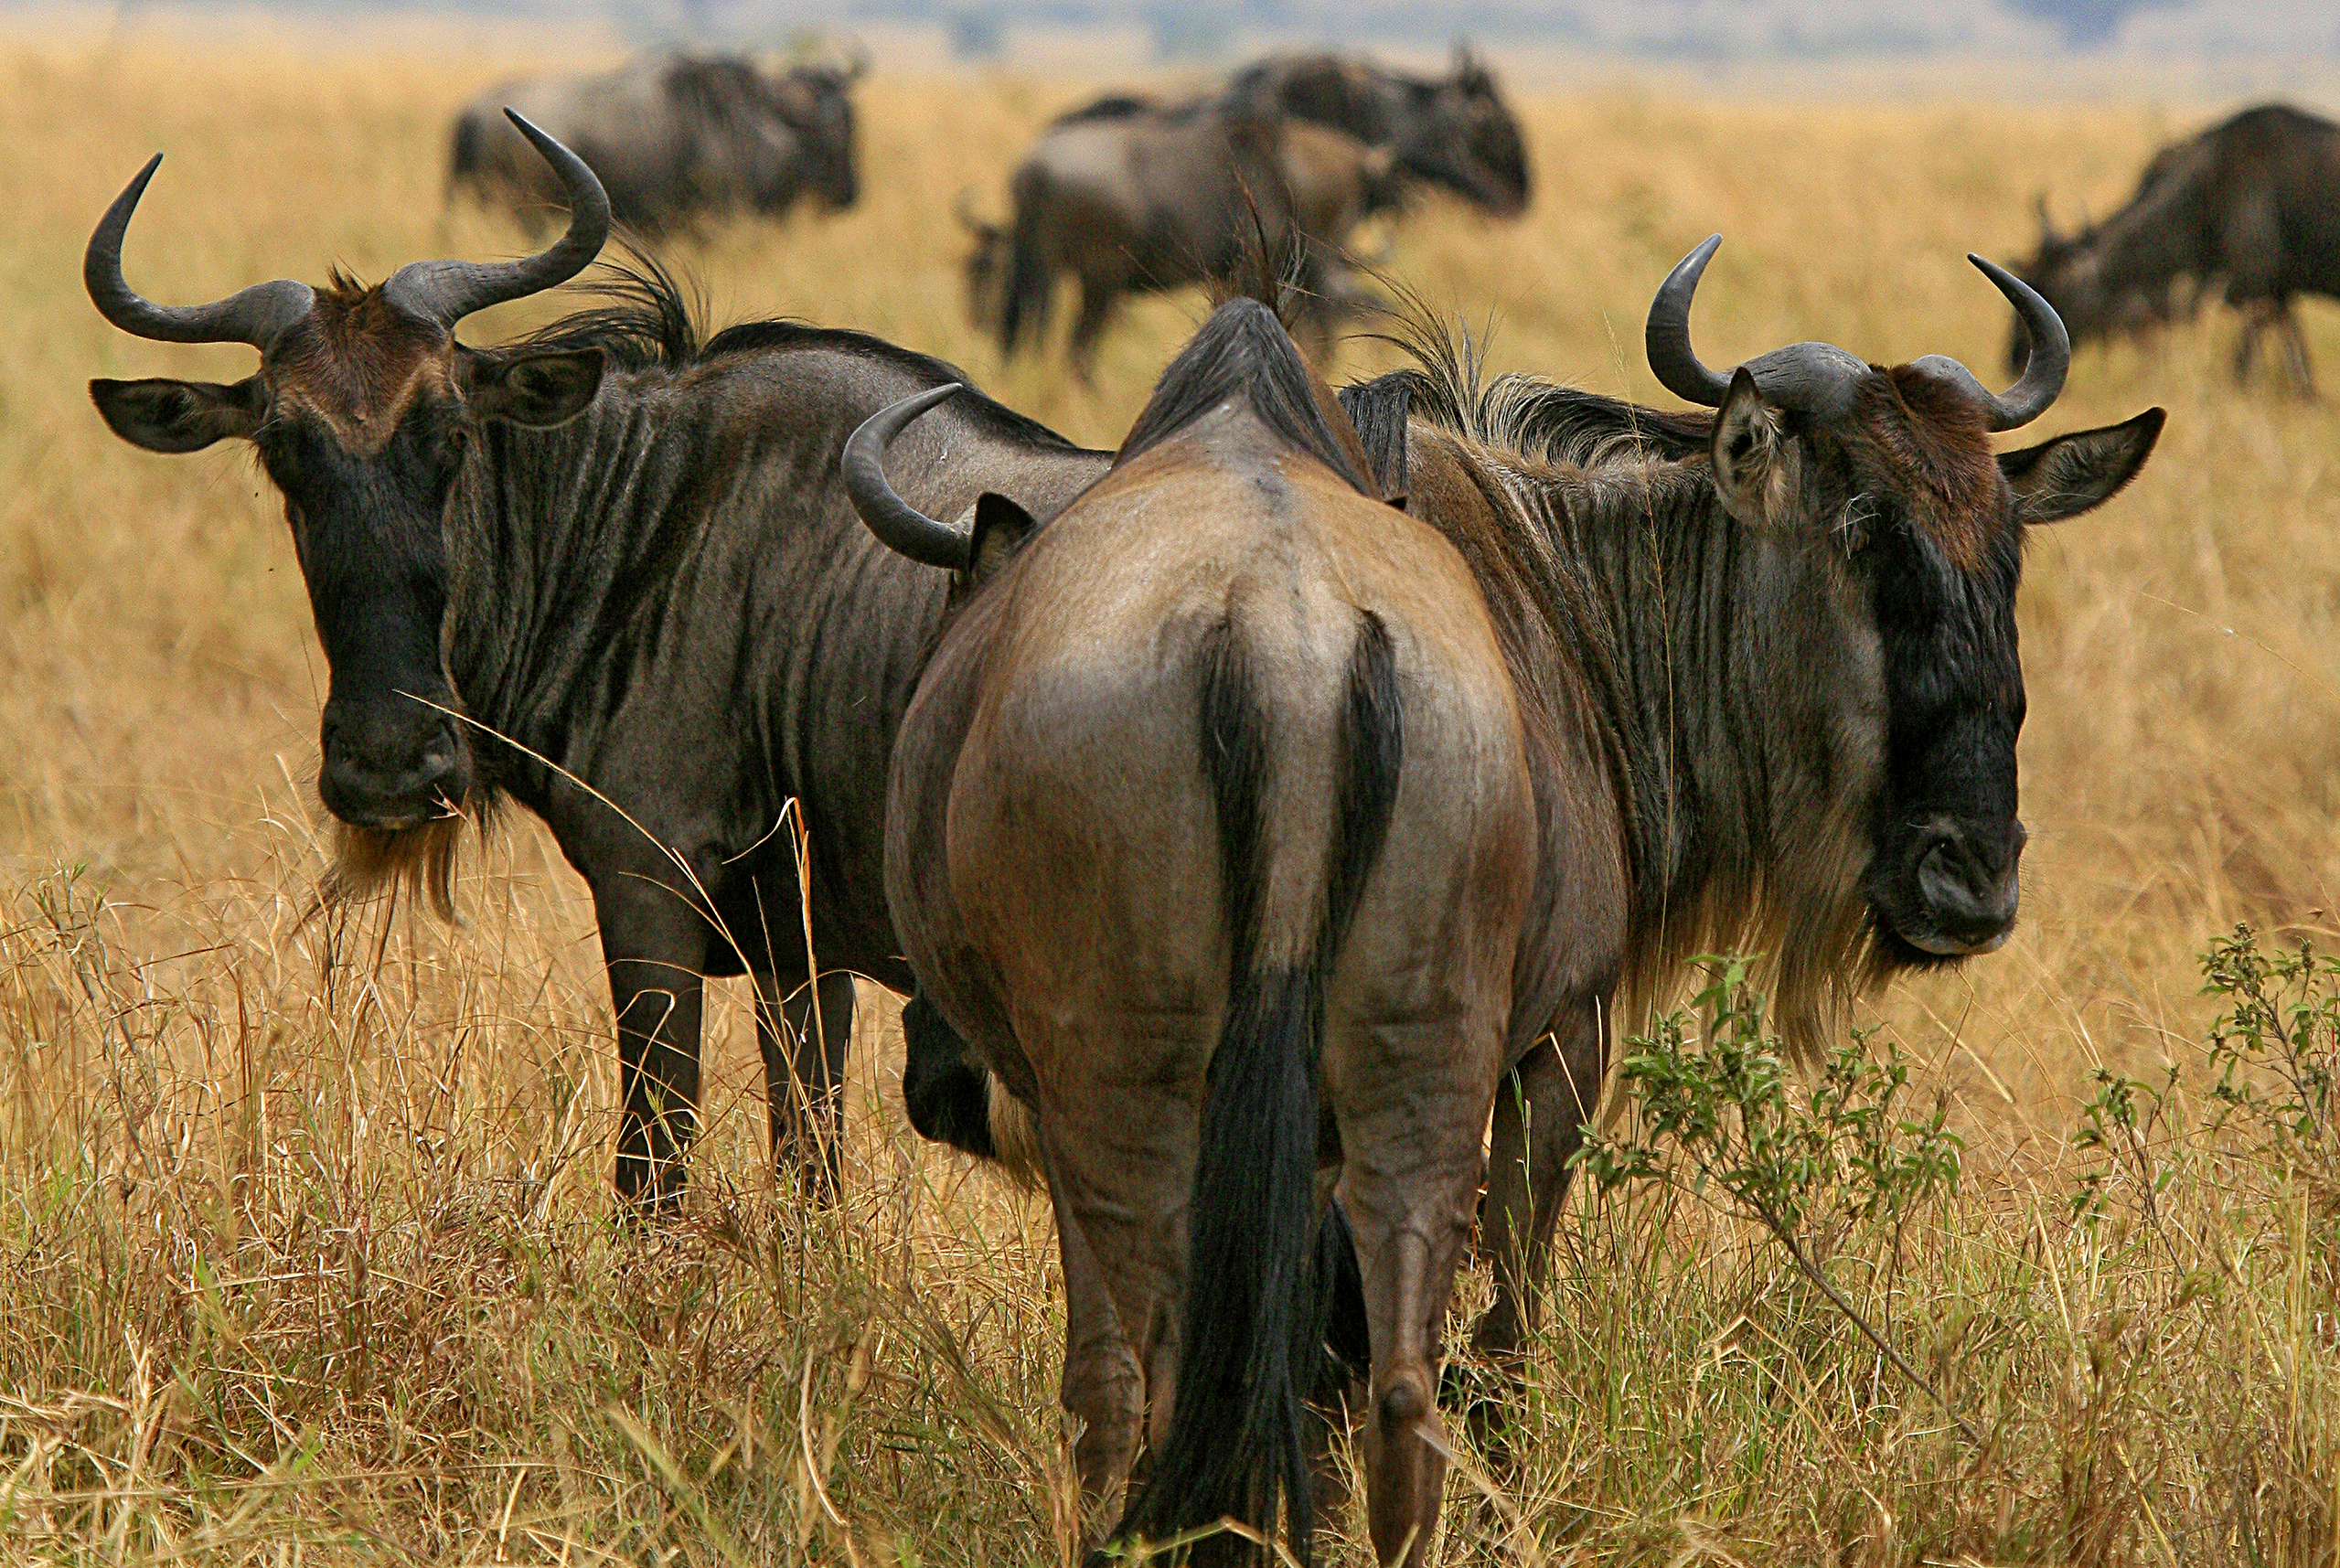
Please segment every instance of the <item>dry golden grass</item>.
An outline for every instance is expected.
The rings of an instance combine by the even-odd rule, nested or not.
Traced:
[[[454,106],[505,68],[423,51],[371,59],[9,45],[0,60],[0,1556],[54,1560],[1000,1563],[1070,1561],[1073,1507],[1053,1394],[1059,1311],[1045,1211],[916,1141],[883,1108],[891,1022],[865,1029],[852,1195],[837,1215],[804,1215],[767,1180],[752,1030],[738,994],[711,1009],[709,1112],[689,1222],[646,1237],[614,1226],[604,1182],[615,1069],[582,888],[526,822],[469,860],[458,931],[378,910],[303,923],[323,867],[311,779],[323,673],[281,517],[244,456],[147,457],[106,434],[81,389],[91,374],[245,375],[249,353],[136,344],[101,324],[79,290],[78,251],[99,210],[152,150],[170,155],[130,243],[130,277],[161,299],[207,298],[258,278],[518,248],[500,221],[440,210],[443,129]],[[2340,427],[2329,409],[2226,379],[2230,323],[2216,317],[2151,345],[2083,354],[2053,430],[2171,407],[2169,435],[2131,496],[2036,542],[2025,594],[2027,919],[2003,954],[1881,999],[1877,1018],[1950,1096],[1971,1148],[1961,1196],[1845,1260],[1845,1285],[1992,1439],[1971,1453],[1746,1232],[1715,1213],[1587,1202],[1572,1213],[1514,1467],[1450,1486],[1445,1562],[2329,1562],[2340,1472],[2331,1276],[2303,1189],[2248,1162],[2193,1165],[2164,1197],[2172,1243],[2121,1194],[2105,1226],[2070,1224],[2072,1116],[2090,1067],[2200,1066],[2196,952],[2236,919],[2321,929],[2334,905]],[[2005,307],[1960,258],[2026,247],[2035,189],[2109,204],[2178,118],[2142,109],[1717,108],[1621,94],[1526,104],[1541,193],[1525,222],[1500,228],[1436,207],[1399,229],[1394,271],[1495,334],[1493,360],[1647,399],[1638,324],[1664,268],[1710,229],[1727,235],[1698,324],[1711,362],[1812,336],[1887,360],[1946,350],[1995,370]],[[1094,394],[1046,362],[1004,369],[963,323],[949,198],[963,187],[993,202],[1018,146],[1072,85],[880,78],[863,92],[867,199],[844,218],[723,229],[672,250],[726,319],[786,313],[863,327],[959,361],[1005,400],[1090,442],[1110,442],[1200,308],[1192,298],[1147,303],[1106,345]],[[2310,308],[2329,387],[2340,389],[2340,329]],[[1367,1562],[1353,1521],[1341,1521],[1333,1561]]]

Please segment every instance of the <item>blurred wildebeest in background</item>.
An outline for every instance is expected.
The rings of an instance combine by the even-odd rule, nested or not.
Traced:
[[[2238,378],[2249,373],[2262,333],[2272,327],[2282,339],[2286,367],[2299,390],[2313,389],[2306,342],[2291,306],[2295,294],[2340,295],[2340,125],[2289,105],[2254,107],[2153,156],[2129,203],[2103,221],[2066,236],[2054,231],[2042,204],[2040,248],[2016,271],[2055,305],[2076,342],[2186,313],[2214,292],[2245,314],[2233,360]],[[2026,348],[2019,333],[2009,351],[2018,368]]]
[[[1354,301],[1341,248],[1362,216],[1394,202],[1397,181],[1394,155],[1323,126],[1278,115],[1253,116],[1217,98],[1166,107],[1140,98],[1114,98],[1090,104],[1052,123],[1011,176],[1012,219],[1004,225],[986,224],[958,206],[977,242],[965,265],[970,314],[1010,355],[1041,340],[1052,313],[1057,279],[1068,272],[1080,283],[1081,303],[1069,344],[1075,372],[1086,379],[1100,338],[1122,296],[1225,278],[1251,246],[1295,255],[1301,330],[1320,359],[1330,346],[1334,319]]]
[[[684,1149],[696,1125],[704,975],[753,975],[775,1148],[820,1187],[835,1173],[834,1126],[858,972],[907,989],[882,881],[883,780],[896,727],[945,609],[946,582],[873,541],[846,503],[836,455],[853,428],[903,395],[963,379],[948,367],[858,333],[765,321],[702,339],[670,280],[648,268],[608,308],[578,312],[517,343],[473,348],[454,335],[469,314],[558,286],[593,261],[611,222],[606,196],[582,160],[530,127],[574,213],[568,234],[540,255],[508,263],[418,261],[379,283],[267,282],[204,306],[158,306],[133,292],[121,272],[122,240],[155,165],[134,180],[96,228],[84,263],[91,297],[118,328],[163,343],[246,343],[261,354],[257,373],[231,385],[159,379],[92,382],[91,396],[117,434],[153,452],[190,453],[224,439],[249,441],[283,503],[328,667],[318,790],[340,827],[336,884],[347,892],[417,883],[447,912],[461,828],[514,803],[540,816],[592,892],[624,1064],[615,1181],[622,1195],[658,1208],[679,1201]],[[967,394],[896,453],[897,480],[918,504],[954,517],[988,490],[1042,509],[1063,504],[1106,464],[988,400]]]
[[[1467,48],[1458,48],[1453,74],[1438,79],[1406,75],[1362,59],[1327,53],[1273,57],[1245,69],[1230,80],[1226,98],[1255,114],[1281,113],[1338,129],[1367,144],[1390,149],[1404,182],[1440,187],[1499,216],[1514,217],[1524,209],[1531,197],[1531,181],[1522,129],[1498,91],[1491,74]]]
[[[521,80],[498,86],[462,111],[453,133],[448,193],[467,190],[483,202],[507,204],[533,220],[561,194],[527,144],[503,123],[501,109],[513,106],[576,151],[604,183],[615,219],[647,234],[669,230],[701,216],[739,209],[777,215],[803,197],[842,208],[858,199],[855,117],[849,91],[866,69],[866,60],[766,71],[746,57],[652,53],[603,75]]]

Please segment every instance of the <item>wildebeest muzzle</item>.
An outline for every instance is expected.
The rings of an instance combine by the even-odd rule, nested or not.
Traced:
[[[451,693],[426,697],[390,692],[353,700],[337,695],[326,703],[321,720],[322,765],[318,785],[326,806],[337,817],[351,826],[388,831],[409,828],[456,812],[471,788],[472,763],[456,720],[446,709],[454,705]]]

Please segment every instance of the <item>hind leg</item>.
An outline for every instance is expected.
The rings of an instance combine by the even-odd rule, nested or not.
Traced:
[[[1083,1500],[1082,1546],[1095,1546],[1118,1511],[1117,1499],[1135,1457],[1145,1405],[1145,1381],[1106,1279],[1059,1171],[1056,1159],[1047,1160],[1049,1189],[1059,1233],[1060,1257],[1066,1291],[1066,1349],[1060,1387],[1060,1404],[1082,1427],[1074,1445],[1074,1465]]]
[[[1468,1242],[1482,1167],[1480,1138],[1501,1054],[1499,1021],[1485,1015],[1427,1025],[1412,1021],[1367,1027],[1343,1044],[1327,1068],[1341,1116],[1344,1164],[1338,1192],[1352,1230],[1370,1333],[1371,1366],[1359,1436],[1366,1471],[1369,1530],[1378,1563],[1417,1568],[1426,1561],[1443,1489],[1445,1430],[1437,1404],[1439,1328]]]
[[[1064,1405],[1089,1425],[1075,1454],[1085,1502],[1092,1509],[1106,1502],[1127,1475],[1144,1420],[1152,1442],[1164,1439],[1174,1403],[1181,1299],[1186,1259],[1186,1211],[1192,1188],[1206,1049],[1202,1018],[1191,1011],[1128,1006],[1117,1001],[1018,1018],[1017,1034],[1039,1072],[1042,1136],[1052,1196],[1058,1216],[1069,1307]]]

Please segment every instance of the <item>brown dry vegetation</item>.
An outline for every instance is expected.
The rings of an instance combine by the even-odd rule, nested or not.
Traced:
[[[987,1563],[1070,1562],[1073,1506],[1053,1393],[1059,1309],[1045,1209],[914,1140],[883,1107],[892,1020],[865,1028],[851,1197],[836,1215],[806,1215],[766,1179],[753,1034],[739,994],[711,1008],[708,1136],[687,1223],[647,1236],[614,1227],[604,1181],[615,1070],[582,888],[524,821],[468,860],[457,931],[379,908],[303,923],[324,869],[311,780],[322,669],[280,516],[244,455],[157,459],[112,441],[81,390],[91,374],[245,375],[249,353],[135,344],[100,323],[77,284],[87,227],[148,152],[170,154],[129,247],[131,278],[162,299],[209,297],[257,278],[517,248],[513,229],[440,207],[443,125],[499,67],[472,59],[0,48],[0,1556],[55,1560]],[[2340,421],[2330,410],[2225,379],[2229,323],[2216,317],[2151,345],[2082,355],[2053,430],[2170,406],[2169,436],[2139,485],[2104,513],[2036,540],[2025,595],[2027,918],[2002,955],[1882,998],[1876,1017],[1948,1095],[1971,1145],[1962,1190],[1892,1237],[1852,1237],[1837,1277],[1989,1439],[1971,1450],[1743,1226],[1699,1206],[1583,1202],[1571,1216],[1513,1466],[1450,1485],[1446,1562],[2329,1562],[2340,1483],[2328,1213],[2292,1174],[2239,1157],[2185,1165],[2147,1225],[2134,1189],[2116,1183],[2103,1224],[2071,1222],[2073,1115],[2091,1066],[2201,1068],[2197,951],[2233,921],[2324,927],[2340,869],[2332,737],[2340,710]],[[1665,266],[1710,229],[1728,236],[1699,310],[1710,362],[1813,335],[1887,360],[1947,350],[1995,373],[2005,308],[1961,257],[2025,246],[2035,188],[2110,205],[2153,145],[2193,118],[2129,108],[1714,108],[1622,94],[1526,104],[1541,195],[1525,222],[1500,228],[1436,207],[1401,227],[1393,268],[1436,302],[1497,325],[1493,360],[1648,398],[1638,323]],[[1155,301],[1107,342],[1094,395],[1046,363],[1004,370],[962,322],[951,194],[996,195],[1017,147],[1069,86],[877,77],[863,92],[867,199],[845,218],[721,229],[673,250],[726,319],[785,313],[861,326],[957,360],[1007,400],[1093,443],[1115,437],[1199,306]],[[2340,389],[2340,329],[2312,309],[2328,388]],[[1332,1559],[1369,1559],[1346,1520]]]

